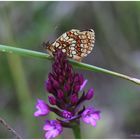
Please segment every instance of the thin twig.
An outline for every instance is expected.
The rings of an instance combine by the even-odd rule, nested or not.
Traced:
[[[77,67],[82,68],[80,69],[90,70],[90,71],[103,73],[114,76],[119,77],[123,79],[128,80],[139,85],[140,85],[140,79],[135,78],[128,76],[127,75],[112,71],[102,68],[88,64],[75,61],[71,59],[69,59],[70,63]],[[4,45],[0,45],[0,51],[2,52],[14,54],[25,56],[30,56],[32,57],[45,59],[52,60],[52,59],[48,54],[40,52],[24,49],[8,46]]]
[[[17,133],[10,125],[5,122],[5,120],[3,120],[0,116],[0,122],[3,126],[7,128],[9,132],[10,132],[18,139],[22,139],[20,135],[18,134]]]

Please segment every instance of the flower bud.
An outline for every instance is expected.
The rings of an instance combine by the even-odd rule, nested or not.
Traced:
[[[76,92],[77,93],[80,89],[80,85],[75,85],[73,89],[75,93]]]
[[[52,105],[56,105],[56,101],[55,97],[51,96],[49,96],[48,99],[49,99],[49,103]]]
[[[84,80],[83,75],[81,73],[79,76],[79,83],[82,84],[83,84]]]
[[[64,94],[62,90],[60,88],[57,92],[57,95],[59,99],[63,98],[64,96]]]
[[[59,84],[58,81],[54,80],[53,81],[53,86],[55,89],[59,88]]]
[[[54,91],[51,83],[50,80],[47,80],[45,83],[46,90],[50,93],[54,93],[52,92]]]
[[[64,77],[60,75],[59,76],[58,80],[60,84],[63,84],[64,80]]]
[[[78,82],[79,80],[79,74],[77,72],[74,76],[74,82]]]
[[[71,97],[71,102],[72,104],[76,104],[78,102],[78,98],[77,94],[73,94]]]
[[[92,87],[87,93],[85,96],[86,99],[89,100],[93,97],[94,93],[94,91]]]
[[[69,84],[65,84],[64,86],[64,90],[65,92],[69,92],[70,90],[70,85]]]

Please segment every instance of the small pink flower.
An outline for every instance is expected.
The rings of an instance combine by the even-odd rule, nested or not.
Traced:
[[[36,109],[38,110],[34,113],[34,115],[35,117],[48,115],[48,114],[50,111],[48,106],[43,100],[39,99],[37,99]]]
[[[63,130],[61,124],[60,125],[59,121],[53,120],[49,120],[51,121],[47,120],[46,123],[43,128],[46,132],[45,134],[45,138],[47,139],[54,138],[60,134],[61,134],[61,133]]]
[[[100,118],[100,111],[95,111],[94,108],[90,107],[86,108],[84,112],[82,114],[82,119],[85,123],[90,124],[95,127],[96,127],[96,124],[97,122]]]

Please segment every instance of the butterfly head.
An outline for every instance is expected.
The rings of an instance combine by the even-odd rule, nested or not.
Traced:
[[[47,42],[43,42],[43,44],[42,44],[44,49],[47,50],[48,53],[52,56],[53,56],[53,48],[52,44],[48,41]]]

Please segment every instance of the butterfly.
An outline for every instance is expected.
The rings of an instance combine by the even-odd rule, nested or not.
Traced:
[[[80,61],[90,53],[91,53],[92,50],[94,46],[95,42],[95,33],[93,29],[82,31],[75,29],[71,29],[73,30],[68,31],[63,34],[52,43],[50,43],[48,42],[43,44],[43,45],[47,51],[52,57],[56,51],[59,50],[60,50],[68,56],[66,57],[68,57],[77,61]]]

